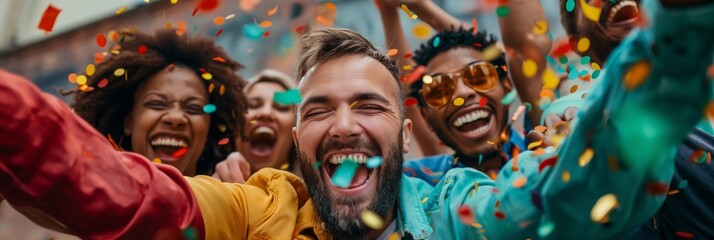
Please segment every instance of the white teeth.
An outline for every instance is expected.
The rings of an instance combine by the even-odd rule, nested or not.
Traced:
[[[151,145],[158,146],[162,146],[181,147],[186,147],[187,143],[184,141],[180,139],[169,137],[158,137],[151,141]]]
[[[618,2],[617,5],[613,6],[608,15],[608,21],[611,22],[613,21],[615,16],[620,9],[626,6],[632,6],[636,8],[637,8],[637,3],[633,1],[620,1],[622,2]]]
[[[484,119],[488,117],[489,115],[488,111],[482,110],[477,110],[470,113],[464,115],[458,118],[453,122],[453,126],[457,127],[461,127],[463,125],[480,119]]]
[[[350,154],[348,155],[334,155],[329,159],[330,163],[335,164],[339,164],[343,163],[346,159],[350,159],[360,164],[362,164],[366,163],[368,158],[366,155],[362,154]]]

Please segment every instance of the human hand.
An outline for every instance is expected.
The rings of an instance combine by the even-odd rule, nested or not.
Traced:
[[[541,146],[546,146],[553,145],[551,139],[552,136],[567,136],[570,132],[570,124],[574,119],[577,112],[578,108],[574,107],[569,107],[565,109],[562,115],[556,113],[552,113],[548,114],[545,118],[544,124],[547,128],[546,132],[542,132],[537,130],[532,130],[528,133],[526,137],[527,145],[530,145],[532,143],[542,141]],[[551,133],[545,133],[549,131]]]
[[[217,164],[215,172],[212,177],[220,180],[224,182],[239,183],[244,183],[250,176],[250,165],[243,155],[238,152],[233,152],[223,161]]]

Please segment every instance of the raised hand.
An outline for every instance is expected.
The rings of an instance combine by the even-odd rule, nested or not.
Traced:
[[[239,183],[244,183],[250,176],[250,165],[243,155],[238,152],[233,152],[223,161],[216,165],[216,170],[212,177],[220,180],[224,182]]]

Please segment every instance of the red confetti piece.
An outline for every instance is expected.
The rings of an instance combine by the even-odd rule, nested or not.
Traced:
[[[175,151],[172,155],[172,157],[177,159],[183,157],[187,152],[187,148],[185,147],[183,147]]]
[[[217,8],[219,4],[219,1],[217,0],[202,0],[199,5],[200,9],[205,11],[209,11],[213,10]]]
[[[550,158],[549,158],[545,160],[540,163],[538,168],[540,173],[545,167],[553,166],[557,162],[558,158],[559,157],[555,156]]]
[[[96,40],[97,44],[100,48],[104,48],[106,46],[107,42],[107,38],[102,34],[98,34]]]
[[[49,4],[42,16],[40,22],[38,26],[38,28],[47,32],[51,32],[54,26],[59,13],[61,12],[61,10],[57,8],[50,4]]]
[[[216,37],[218,37],[222,34],[223,30],[222,27],[221,30],[220,28],[216,34]]]
[[[266,38],[270,36],[272,34],[268,31],[266,31],[265,33],[264,31],[263,37]]]
[[[146,53],[148,49],[147,48],[145,45],[141,45],[140,47],[139,45],[138,52],[141,56],[142,55]]]
[[[101,53],[99,52],[94,54],[94,62],[95,64],[99,64],[99,63],[103,62],[105,55],[105,53]]]
[[[199,9],[199,6],[197,6],[194,10],[192,14],[192,17],[195,16]]]
[[[700,158],[703,154],[704,153],[702,149],[696,149],[692,154],[690,157],[690,161],[695,162]]]
[[[413,53],[408,53],[403,56],[405,59],[408,59],[412,57],[413,55]],[[714,67],[711,68],[714,69]]]
[[[676,236],[684,238],[694,238],[694,235],[691,233],[687,232],[683,232],[677,231],[675,234]]]
[[[645,189],[648,194],[655,195],[666,195],[669,190],[669,185],[668,183],[660,182],[654,182],[646,185]]]
[[[303,25],[296,27],[295,31],[296,33],[300,33],[304,31],[306,27]]]
[[[415,81],[421,78],[425,71],[425,67],[423,66],[418,66],[415,70],[408,74],[402,77],[402,81],[407,84],[411,84]]]
[[[473,213],[470,207],[466,205],[463,205],[458,208],[457,212],[460,219],[463,224],[470,225],[474,223],[475,223],[475,218]]]
[[[501,220],[505,218],[505,214],[503,212],[499,211],[495,211],[494,214],[494,215],[497,219],[501,219]]]
[[[228,138],[224,138],[222,139],[217,143],[220,145],[224,145],[228,143],[229,141],[229,139]]]
[[[432,170],[426,167],[422,167],[421,170],[428,175],[433,175],[435,174],[431,171]]]
[[[97,86],[100,88],[102,88],[106,87],[108,83],[108,79],[107,78],[103,78],[102,81],[101,79]]]
[[[417,99],[413,98],[410,97],[405,100],[405,106],[408,107],[409,107],[416,104],[417,103]]]
[[[207,72],[205,68],[199,68],[199,71],[202,73],[206,73]]]
[[[550,54],[551,55],[556,58],[566,54],[572,50],[572,49],[571,45],[569,41],[562,40],[558,40],[554,45],[553,49]]]
[[[479,106],[481,107],[485,106],[487,102],[487,98],[483,97],[479,100]]]
[[[112,146],[116,151],[121,151],[121,149],[116,143],[111,136],[111,135],[108,134],[107,137],[108,140]]]
[[[406,175],[407,173],[412,177],[416,177],[416,172],[413,168],[409,167],[405,167],[403,170],[403,171]]]

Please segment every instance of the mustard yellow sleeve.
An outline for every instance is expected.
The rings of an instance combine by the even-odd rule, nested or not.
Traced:
[[[272,169],[265,169],[253,174],[246,184],[224,183],[216,179],[206,176],[199,176],[191,178],[186,178],[199,204],[201,214],[203,218],[205,235],[206,239],[291,239],[295,228],[299,205],[306,198],[307,194],[303,184],[297,176],[286,172]]]

